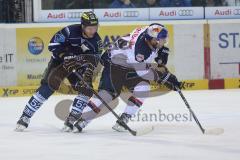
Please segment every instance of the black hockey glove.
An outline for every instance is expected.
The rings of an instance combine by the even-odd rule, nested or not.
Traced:
[[[109,50],[107,50],[102,54],[100,62],[103,66],[108,66],[110,64],[111,60],[111,51]]]
[[[87,82],[87,83],[92,81],[93,74],[95,67],[90,63],[85,63],[84,66],[83,77],[83,81]]]
[[[156,63],[159,65],[166,65],[168,61],[169,49],[169,48],[163,46],[161,49],[160,48],[157,54],[158,55],[155,59]]]
[[[68,57],[64,57],[63,68],[68,72],[66,73],[70,73],[73,72],[73,71],[78,69],[85,63],[87,62],[83,59],[83,57],[81,56],[66,56]]]
[[[77,81],[79,82],[74,87],[74,89],[89,97],[93,96],[92,95],[92,91],[91,91],[93,87],[92,84],[93,74],[95,67],[90,63],[85,63],[83,67],[79,70],[77,72],[82,75],[82,80]]]
[[[84,53],[84,50],[82,48],[83,44],[82,43],[82,38],[73,38],[75,39],[68,38],[64,43],[63,48],[64,46],[64,52],[67,53],[71,53],[69,52],[74,53]]]
[[[154,78],[157,83],[165,85],[168,89],[176,91],[176,87],[179,87],[177,88],[181,89],[181,82],[178,81],[175,75],[174,75],[170,73],[165,65],[158,65],[157,67],[155,66],[151,66],[150,68],[154,73],[154,77],[156,78]]]
[[[51,70],[48,77],[48,83],[52,90],[58,90],[62,82],[68,75],[72,73],[73,70],[76,70],[81,67],[82,64],[86,62],[85,61],[79,57],[73,56],[68,56],[64,58],[64,62],[57,67]]]
[[[165,85],[168,89],[176,91],[177,90],[176,87],[180,89],[181,89],[181,82],[178,81],[175,75],[174,75],[169,72],[167,72],[163,74],[158,82]]]
[[[114,43],[116,43],[116,47],[120,48],[121,49],[122,49],[128,46],[128,41],[125,40],[121,38],[119,39]]]

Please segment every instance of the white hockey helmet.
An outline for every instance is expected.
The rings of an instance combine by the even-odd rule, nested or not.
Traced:
[[[147,28],[146,33],[146,38],[147,40],[151,40],[152,38],[156,38],[157,40],[166,39],[167,39],[168,36],[168,32],[166,28],[162,25],[157,23],[154,23],[152,24]]]

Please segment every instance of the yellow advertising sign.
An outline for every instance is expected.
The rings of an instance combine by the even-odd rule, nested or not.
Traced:
[[[186,80],[182,81],[182,89],[185,90],[205,90],[209,89],[208,84],[209,81],[206,79],[202,79],[204,80]]]
[[[35,92],[38,87],[36,86],[24,86],[20,87],[6,87],[0,88],[0,97],[12,97],[27,96],[31,96],[34,92],[35,94]]]
[[[181,81],[182,83],[182,90],[205,90],[209,89],[208,84],[209,81],[206,79],[202,79],[204,80],[185,80]],[[164,91],[168,90],[165,86],[161,85],[160,87],[157,83],[152,83],[151,88],[152,91]]]
[[[227,89],[240,88],[240,79],[238,78],[234,78],[236,79],[233,78],[231,79],[224,79],[224,88]]]
[[[17,80],[19,86],[38,85],[39,85],[41,79],[43,75],[44,69],[46,68],[51,56],[51,54],[48,50],[48,44],[53,35],[58,29],[59,28],[17,28],[16,31],[17,61],[17,74],[18,82]]]

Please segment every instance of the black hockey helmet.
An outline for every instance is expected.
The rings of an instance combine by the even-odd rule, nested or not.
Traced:
[[[81,24],[85,26],[97,26],[98,24],[98,19],[96,15],[95,16],[94,12],[90,11],[88,12],[83,12],[81,16]]]

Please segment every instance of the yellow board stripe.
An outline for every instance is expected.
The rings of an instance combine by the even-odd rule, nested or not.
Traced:
[[[33,95],[39,86],[12,86],[10,87],[0,87],[0,97],[12,97],[29,96]],[[201,80],[186,80],[182,81],[183,83],[183,90],[205,90],[209,89],[209,80],[205,79]],[[224,83],[225,89],[235,89],[240,88],[240,78],[227,78],[229,79],[224,79]],[[73,91],[69,86],[67,87],[61,86],[60,89],[61,87],[60,91],[55,93],[56,94],[61,94],[58,92],[61,92],[67,94],[72,94],[77,95],[77,92]],[[160,86],[155,83],[151,83],[151,91],[167,91],[167,88],[164,86]],[[98,87],[98,84],[94,83],[94,88],[96,91]],[[125,91],[127,90],[123,90],[123,92]]]
[[[229,79],[231,78],[227,79],[224,79],[224,83],[225,89],[229,89],[240,88],[240,78],[235,79],[237,78],[234,79],[234,78]]]

